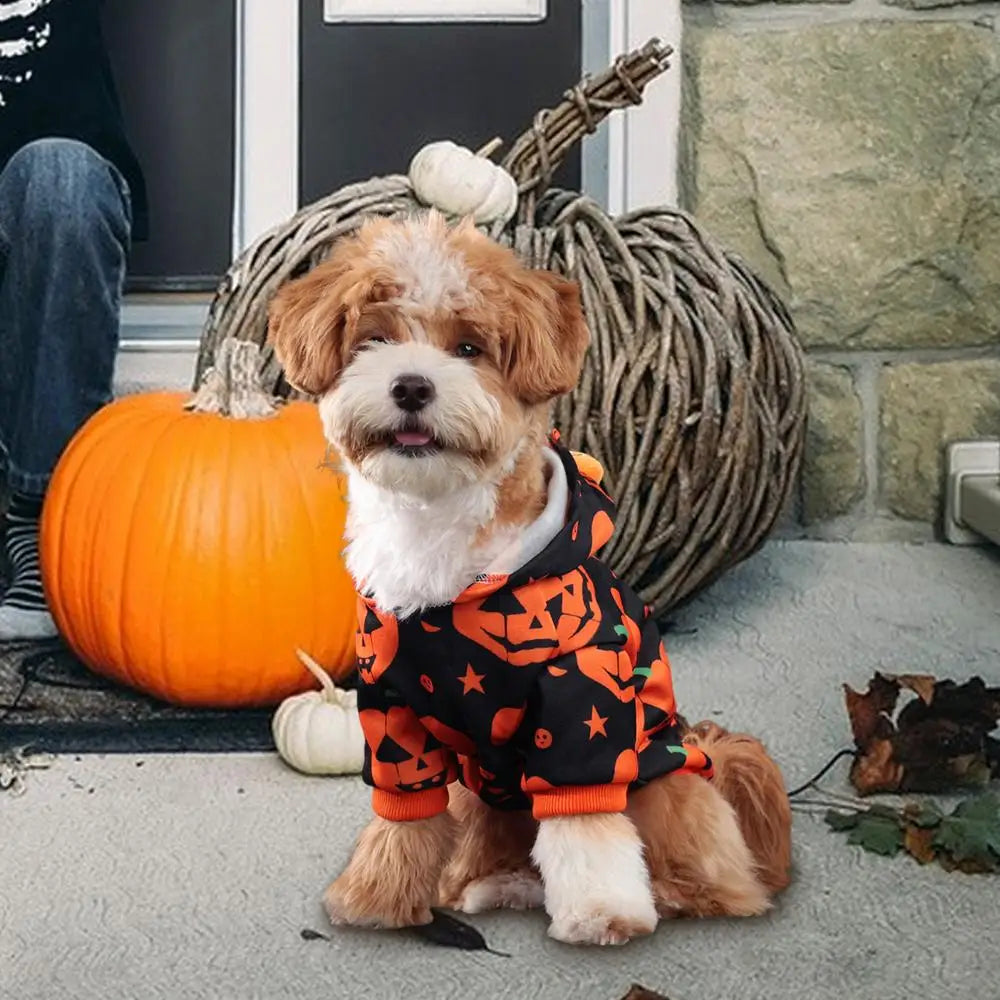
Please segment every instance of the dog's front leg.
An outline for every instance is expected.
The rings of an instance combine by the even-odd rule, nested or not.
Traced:
[[[429,923],[432,918],[431,907],[437,903],[438,885],[442,870],[451,852],[454,838],[454,821],[446,812],[431,818],[411,821],[393,821],[375,817],[361,834],[351,859],[344,871],[328,888],[324,897],[325,908],[332,924],[382,928],[396,928]]]
[[[623,814],[592,814],[549,818],[541,822],[532,855],[542,875],[546,909],[551,919],[549,935],[567,943],[594,944],[623,944],[635,937],[651,933],[657,925],[657,915],[640,838],[631,820]]]

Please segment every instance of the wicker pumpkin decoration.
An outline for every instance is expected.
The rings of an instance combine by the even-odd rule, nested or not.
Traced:
[[[337,689],[325,670],[303,650],[297,650],[298,658],[320,684],[320,691],[309,691],[284,699],[272,718],[272,734],[278,754],[288,765],[305,774],[336,775],[361,773],[364,761],[364,739],[357,707],[357,691]]]
[[[571,88],[557,108],[538,112],[530,129],[515,141],[500,165],[518,181],[519,197],[515,218],[483,226],[490,236],[512,247],[526,265],[556,271],[578,282],[592,338],[579,387],[555,406],[554,421],[568,446],[591,455],[604,469],[603,485],[619,507],[616,532],[600,555],[661,616],[760,547],[794,492],[803,448],[805,411],[803,358],[791,318],[782,303],[742,260],[727,252],[686,213],[667,207],[650,207],[612,219],[599,205],[579,193],[549,189],[552,177],[569,148],[611,112],[641,102],[643,89],[668,67],[670,48],[655,40],[616,61],[612,68]],[[322,261],[339,238],[353,233],[369,216],[408,216],[425,204],[410,178],[393,175],[350,185],[307,207],[260,238],[234,263],[217,291],[202,338],[198,372],[209,364],[219,340],[233,334],[265,344],[269,300],[280,285]],[[283,395],[291,392],[270,352],[263,371],[264,383]]]
[[[266,706],[310,686],[312,679],[293,651],[307,645],[340,676],[354,668],[354,586],[340,559],[346,508],[342,478],[324,466],[325,443],[315,405],[300,401],[279,405],[259,389],[257,345],[229,340],[196,394],[161,392],[128,396],[103,408],[76,434],[54,472],[42,514],[41,561],[45,591],[59,630],[75,653],[96,672],[172,703],[193,706]]]

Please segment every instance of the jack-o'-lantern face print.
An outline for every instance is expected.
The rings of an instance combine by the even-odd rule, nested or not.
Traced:
[[[451,759],[440,742],[423,728],[410,710],[404,707],[392,707],[385,713],[375,710],[364,710],[358,714],[367,744],[370,748],[369,764],[375,785],[381,788],[395,788],[401,791],[421,791],[446,785],[451,778]]]
[[[476,755],[476,744],[468,735],[450,726],[430,715],[420,717],[420,723],[440,744],[461,755]]]
[[[672,681],[672,674],[667,656],[661,644],[658,655],[647,667],[641,668],[639,672],[645,677],[641,687],[641,698],[644,703],[659,710],[665,717],[672,717],[676,712],[676,701]]]
[[[635,698],[634,667],[641,639],[641,628],[625,611],[620,592],[612,589],[611,594],[620,614],[620,622],[614,626],[614,631],[620,638],[621,644],[588,647],[577,652],[577,663],[581,673],[610,691],[622,702],[630,702]],[[648,678],[649,670],[642,667],[639,672]]]
[[[636,697],[633,682],[633,661],[624,648],[593,646],[577,651],[576,658],[580,672],[591,680],[610,691],[621,702],[630,702]]]
[[[611,538],[614,532],[614,523],[606,511],[600,510],[594,514],[591,526],[590,556],[595,556]]]
[[[592,580],[583,568],[579,568],[559,577],[549,577],[517,588],[510,592],[500,591],[477,600],[458,602],[453,608],[453,624],[458,633],[515,667],[536,664],[585,646],[596,633],[601,617]]]
[[[392,615],[383,615],[375,608],[368,605],[363,599],[358,598],[358,615],[359,627],[356,634],[356,654],[360,677],[365,684],[374,684],[391,664],[397,653],[399,643],[398,624]]]
[[[644,739],[650,737],[665,726],[675,723],[676,713],[676,704],[669,661],[661,642],[659,649],[659,655],[646,666],[635,670],[643,678],[639,683],[638,700],[642,709],[637,717],[640,735]]]

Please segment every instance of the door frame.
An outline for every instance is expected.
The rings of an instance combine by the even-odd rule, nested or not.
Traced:
[[[435,23],[451,21],[476,21],[481,22],[514,21],[530,22],[543,20],[546,14],[547,0],[405,0],[322,0],[325,23],[351,22],[378,23]]]
[[[599,73],[619,54],[640,46],[655,36],[672,45],[671,69],[646,92],[643,104],[614,115],[582,144],[582,189],[614,214],[644,206],[676,203],[681,91],[681,0],[582,0],[582,65],[584,72]],[[299,148],[299,0],[236,0],[236,75],[232,249],[234,258],[262,233],[298,211]],[[158,387],[163,376],[161,366],[176,372],[182,355],[194,354],[208,307],[208,295],[194,301],[167,296],[129,296],[122,311],[121,352],[136,354],[134,361],[120,359],[130,370],[129,383],[138,384],[141,371]],[[493,0],[481,0],[484,10]],[[402,6],[409,0],[394,0]]]
[[[655,35],[674,48],[670,71],[650,88],[642,105],[612,116],[605,127],[583,141],[583,189],[615,214],[645,205],[674,203],[677,195],[677,158],[681,88],[680,55],[681,29],[681,0],[583,0],[583,41],[581,62],[585,72],[599,72],[621,53],[640,46]],[[299,148],[299,4],[290,0],[237,0],[237,79],[233,244],[234,256],[268,228],[290,217],[298,208]],[[405,13],[410,0],[378,0],[377,22],[414,20]],[[520,20],[524,17],[498,13],[507,0],[480,0],[481,20]],[[352,20],[358,20],[365,0],[351,0]],[[422,0],[421,8],[433,7],[431,0]],[[399,11],[394,16],[389,9],[394,2]]]

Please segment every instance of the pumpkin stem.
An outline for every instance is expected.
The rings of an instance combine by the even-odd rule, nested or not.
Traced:
[[[297,649],[296,653],[299,659],[303,664],[321,684],[325,700],[332,702],[339,702],[340,698],[335,685],[327,672],[302,649]]]
[[[261,419],[272,415],[277,411],[276,401],[263,390],[259,377],[260,347],[254,342],[227,336],[218,347],[213,366],[205,371],[198,389],[193,398],[185,405],[185,409],[201,413],[215,413],[239,419]]]
[[[476,157],[488,158],[501,147],[503,146],[503,139],[499,137],[495,137],[475,152]]]

